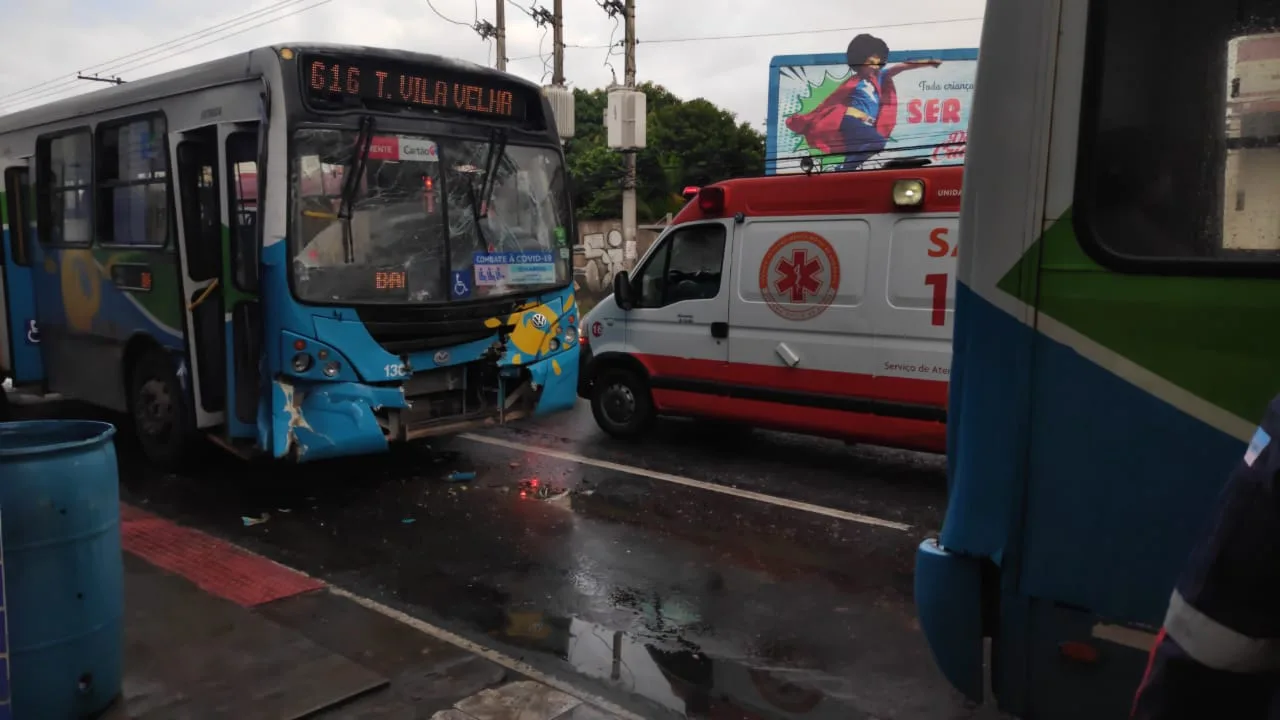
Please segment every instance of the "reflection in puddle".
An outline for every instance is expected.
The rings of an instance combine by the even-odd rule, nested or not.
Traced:
[[[682,716],[712,720],[789,720],[793,718],[811,720],[845,720],[858,714],[847,702],[853,699],[850,683],[815,670],[782,666],[753,664],[708,656],[696,649],[667,650],[639,642],[622,632],[577,619],[549,617],[537,611],[508,611],[506,627],[494,634],[510,644],[551,654],[569,663],[576,672],[614,685],[623,690],[644,697]]]

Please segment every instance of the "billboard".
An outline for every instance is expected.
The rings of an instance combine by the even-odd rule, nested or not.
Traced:
[[[890,51],[880,39],[860,34],[846,53],[775,56],[770,65],[766,174],[803,172],[802,158],[810,158],[813,171],[872,169],[891,159],[928,159],[934,164],[957,164],[963,162],[978,54],[978,49]]]

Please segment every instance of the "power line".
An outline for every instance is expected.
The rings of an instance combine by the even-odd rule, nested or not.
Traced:
[[[506,0],[507,4],[511,5],[536,21],[540,18],[536,13],[537,9],[535,5],[533,9],[526,8],[511,0]]]
[[[92,66],[100,72],[120,72],[135,71],[175,57],[309,11],[332,2],[332,0],[319,0],[313,3],[270,18],[263,18],[266,14],[288,8],[308,0],[283,0],[260,10],[251,12],[167,42],[141,50]],[[7,107],[39,101],[49,102],[57,99],[68,90],[78,85],[76,77],[59,81],[53,80],[48,83],[12,93],[0,97],[0,106]],[[259,21],[226,33],[250,20]],[[191,46],[188,41],[205,40]]]
[[[637,40],[637,43],[650,44],[664,44],[689,42],[749,39],[841,32],[849,32],[875,30],[981,21],[983,17],[970,17],[968,18],[956,18],[927,21],[919,21],[889,24],[838,28],[824,28],[805,30],[767,32],[731,35],[707,36],[676,38],[666,38],[650,40]]]
[[[788,31],[777,31],[731,35],[716,35],[685,37],[646,39],[637,39],[637,44],[651,45],[709,41],[717,41],[803,35],[825,33],[850,32],[948,24],[981,21],[983,17],[967,17],[877,25],[835,28],[818,28]],[[566,48],[598,50],[614,48],[618,43],[591,45],[565,44]],[[525,60],[541,57],[537,55],[527,55],[511,59],[512,61]]]
[[[450,18],[442,13],[436,8],[431,0],[426,0],[426,3],[429,9],[436,15],[443,20],[454,25],[465,27],[472,27],[472,25]],[[476,14],[478,18],[478,7],[477,5]]]
[[[565,43],[562,47],[578,49],[592,49],[594,50],[603,49],[610,46],[602,45],[586,45]],[[540,52],[538,54],[522,56],[514,58],[509,58],[509,61],[513,61],[535,59],[542,59],[545,54]]]
[[[82,69],[81,73],[93,72],[97,73],[108,72],[123,64],[128,64],[171,48],[175,45],[207,36],[261,17],[306,0],[281,0],[272,5],[242,14],[207,27],[156,45],[150,46]],[[17,98],[27,95],[42,95],[53,89],[49,87],[51,83],[60,83],[64,85],[75,85],[74,79],[69,83],[65,77],[56,77],[23,89],[0,95],[0,100],[10,105]]]

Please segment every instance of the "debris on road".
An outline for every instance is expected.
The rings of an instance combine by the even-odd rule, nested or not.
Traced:
[[[260,524],[266,523],[270,518],[269,513],[263,513],[257,518],[246,516],[242,516],[241,521],[245,527],[251,527]]]
[[[452,471],[446,476],[445,480],[448,482],[465,482],[473,480],[477,477],[475,471]]]
[[[569,490],[563,487],[545,483],[537,478],[530,478],[519,483],[520,493],[521,498],[531,498],[551,502],[568,496]]]

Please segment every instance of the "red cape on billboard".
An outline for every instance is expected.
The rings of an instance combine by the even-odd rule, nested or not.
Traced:
[[[841,85],[816,108],[808,113],[794,115],[784,120],[788,129],[804,138],[808,145],[824,153],[837,153],[845,149],[840,127],[851,97],[861,78],[855,74]],[[881,110],[876,122],[876,130],[884,138],[890,137],[896,125],[897,115],[897,92],[893,77],[883,77],[880,86]]]

